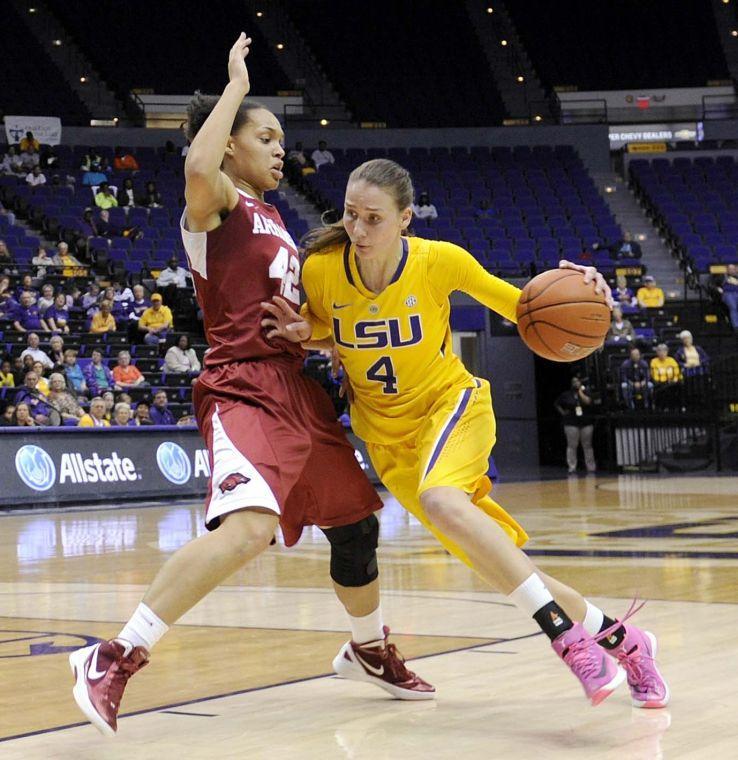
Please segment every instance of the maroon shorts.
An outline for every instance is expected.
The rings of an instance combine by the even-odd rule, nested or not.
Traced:
[[[327,394],[316,382],[302,374],[300,361],[270,359],[266,360],[236,362],[205,369],[199,377],[194,390],[194,404],[199,428],[209,449],[211,475],[206,504],[205,522],[208,529],[215,529],[225,514],[246,508],[261,507],[278,514],[286,545],[290,546],[298,542],[304,525],[331,527],[347,525],[365,518],[382,506],[381,501],[356,460],[355,453],[336,420],[334,408]]]

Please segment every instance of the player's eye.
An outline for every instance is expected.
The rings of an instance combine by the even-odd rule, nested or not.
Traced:
[[[356,212],[346,209],[345,211],[345,215],[352,219],[354,219],[358,218],[358,214]]]

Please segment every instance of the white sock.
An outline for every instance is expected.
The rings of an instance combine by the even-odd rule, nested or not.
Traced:
[[[372,642],[384,640],[383,619],[380,605],[373,612],[368,615],[360,617],[355,617],[348,614],[352,635],[352,640],[358,644],[364,644]]]
[[[597,634],[601,631],[604,621],[604,612],[585,599],[587,610],[582,624],[587,633],[593,636]]]
[[[121,631],[117,638],[131,643],[133,647],[140,646],[150,652],[159,639],[169,630],[169,626],[164,623],[149,607],[142,602],[138,606],[131,618]]]
[[[511,593],[507,596],[515,605],[530,617],[531,617],[543,607],[547,604],[553,601],[552,595],[538,575],[533,573]]]

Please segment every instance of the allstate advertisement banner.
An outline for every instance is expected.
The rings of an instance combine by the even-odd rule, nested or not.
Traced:
[[[26,132],[31,131],[36,139],[42,144],[59,145],[61,141],[62,127],[60,118],[47,116],[29,116],[7,115],[5,121],[6,140],[10,144],[17,144],[25,136]]]
[[[7,507],[46,504],[190,497],[202,496],[206,493],[210,472],[208,453],[196,429],[156,427],[152,428],[131,428],[124,431],[107,429],[52,429],[35,432],[7,429],[0,434],[0,461],[4,464],[0,475],[0,506]],[[363,445],[351,435],[357,459],[373,483],[377,480]]]

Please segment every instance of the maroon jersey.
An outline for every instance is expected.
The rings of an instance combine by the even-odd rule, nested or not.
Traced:
[[[296,246],[274,206],[251,197],[239,190],[239,201],[220,226],[210,232],[192,232],[187,229],[186,208],[179,223],[198,302],[203,312],[205,332],[210,348],[203,361],[208,367],[236,361],[262,359],[277,356],[303,357],[304,352],[300,345],[279,339],[267,340],[261,324],[264,312],[260,304],[278,294],[295,306],[299,306],[299,283],[300,265]]]

